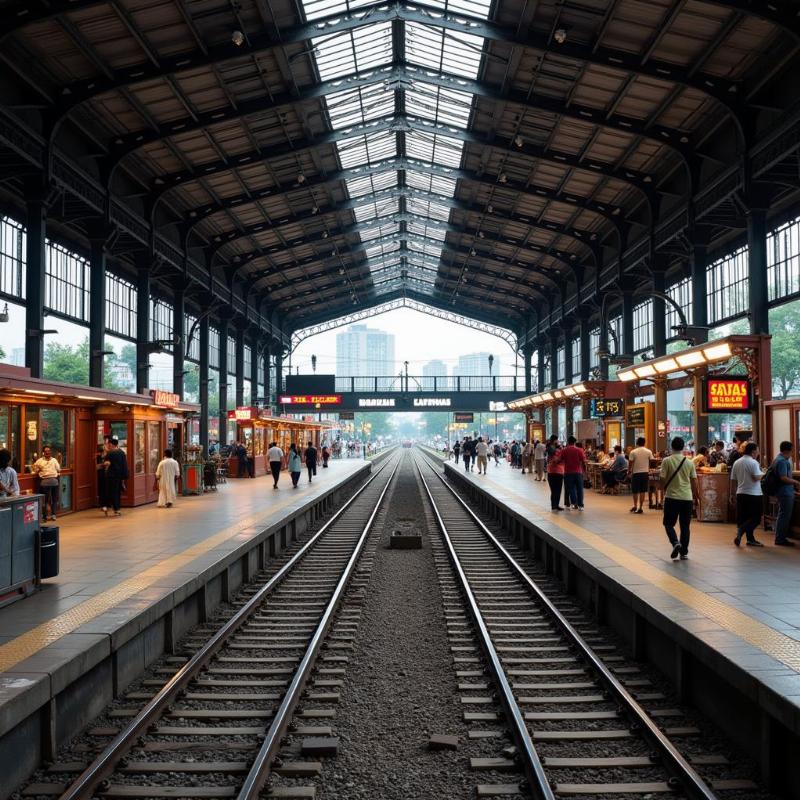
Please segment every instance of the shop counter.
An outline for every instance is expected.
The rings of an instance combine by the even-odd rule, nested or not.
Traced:
[[[0,606],[32,593],[35,587],[36,573],[36,540],[41,521],[41,495],[28,494],[14,497],[0,498]]]
[[[730,477],[729,473],[698,471],[699,501],[697,511],[697,520],[703,522],[727,522],[731,520],[730,499]]]

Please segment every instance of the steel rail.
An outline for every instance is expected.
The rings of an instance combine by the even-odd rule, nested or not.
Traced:
[[[482,531],[519,579],[524,583],[534,597],[555,620],[563,632],[579,650],[582,657],[594,669],[618,702],[641,729],[642,733],[664,758],[663,765],[681,785],[675,788],[683,789],[692,800],[720,800],[717,796],[650,717],[644,709],[611,672],[580,634],[556,607],[501,543],[439,472],[427,456],[423,454],[423,459],[432,469],[443,485]]]
[[[278,709],[275,714],[263,742],[237,797],[237,800],[258,800],[262,789],[268,778],[275,757],[291,720],[291,716],[306,685],[308,677],[315,663],[318,652],[327,633],[345,590],[389,488],[402,460],[402,455],[397,461],[362,531],[352,554],[341,576],[297,670]]]
[[[458,576],[479,635],[480,642],[500,691],[500,700],[512,725],[514,735],[523,757],[523,767],[531,788],[537,800],[555,800],[555,796],[551,787],[540,758],[528,730],[522,711],[517,703],[486,624],[440,512],[418,461],[416,466],[430,503],[445,541],[452,564]]]
[[[225,645],[228,640],[260,607],[263,602],[280,584],[316,543],[389,465],[387,460],[345,503],[244,606],[237,611],[169,680],[158,692],[115,737],[60,796],[58,800],[86,800],[92,796],[97,788],[114,770],[119,762],[176,698],[179,693],[193,680],[207,662]]]

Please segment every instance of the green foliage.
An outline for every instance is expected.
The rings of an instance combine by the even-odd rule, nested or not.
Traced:
[[[48,342],[45,347],[43,377],[48,380],[57,381],[80,385],[88,385],[89,379],[89,345],[87,336],[83,342],[75,347],[57,342]]]
[[[6,356],[6,353],[3,347],[1,345],[0,348],[0,360],[4,360]]]
[[[785,398],[800,391],[800,303],[796,302],[777,307],[770,312],[770,326],[772,333],[772,364],[773,392],[776,397]]]

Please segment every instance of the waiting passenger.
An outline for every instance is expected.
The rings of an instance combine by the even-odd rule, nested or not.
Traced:
[[[780,452],[771,466],[778,478],[779,484],[775,495],[778,503],[779,508],[775,526],[775,544],[779,546],[794,546],[794,542],[790,541],[788,538],[795,499],[795,491],[800,485],[800,481],[793,479],[793,465],[792,456],[793,446],[790,441],[782,441],[780,445]]]
[[[481,471],[485,475],[488,462],[488,456],[489,448],[485,441],[484,443],[483,437],[479,437],[477,442],[475,445],[475,451],[477,459],[478,473],[481,474]]]
[[[162,507],[171,508],[176,500],[177,494],[176,488],[178,479],[180,474],[180,468],[178,463],[173,457],[173,453],[171,449],[165,449],[164,453],[164,457],[159,463],[156,470],[155,487],[159,491],[158,507]]]
[[[763,508],[763,498],[761,480],[764,476],[760,468],[758,447],[756,443],[750,442],[746,445],[744,454],[735,463],[731,471],[731,480],[736,482],[737,529],[734,543],[738,548],[741,542],[742,534],[746,535],[747,546],[762,547],[762,543],[755,539],[754,532],[761,519]]]
[[[534,446],[534,469],[536,476],[535,481],[543,481],[546,467],[547,449],[543,442],[536,440]]]
[[[547,478],[550,489],[551,511],[563,511],[564,509],[560,504],[561,493],[564,481],[564,466],[560,456],[560,446],[555,442],[547,463]]]
[[[648,492],[649,486],[649,474],[650,462],[653,457],[652,453],[646,446],[646,441],[644,437],[639,437],[636,441],[637,447],[630,452],[629,459],[629,467],[631,478],[631,488],[633,496],[633,505],[629,512],[633,513],[642,514],[645,496]]]
[[[108,498],[115,516],[121,516],[121,494],[124,482],[129,476],[127,459],[126,455],[119,447],[119,440],[115,437],[109,437],[107,451],[104,463],[106,470],[106,487]],[[104,506],[103,510],[108,516],[108,508]]]
[[[44,520],[48,520],[48,505],[50,509],[50,520],[56,520],[59,496],[59,482],[60,466],[58,461],[53,457],[50,446],[44,446],[42,456],[32,465],[32,473],[39,477],[40,487],[44,496]]]
[[[628,467],[628,462],[623,454],[621,445],[615,445],[613,452],[613,459],[609,468],[603,470],[602,475],[604,486],[602,493],[607,494],[616,493],[617,488],[624,479],[627,473]]]
[[[11,497],[20,495],[20,490],[17,473],[11,465],[12,459],[12,455],[10,451],[3,448],[0,452],[0,497]]]
[[[312,476],[316,476],[317,466],[317,450],[313,445],[313,441],[308,441],[304,455],[308,474],[308,480],[310,484],[312,481]]]

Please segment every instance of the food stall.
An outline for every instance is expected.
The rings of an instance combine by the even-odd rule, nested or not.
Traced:
[[[286,467],[290,445],[295,442],[302,452],[311,440],[317,449],[321,448],[322,431],[331,428],[333,424],[329,421],[316,421],[310,418],[297,419],[285,416],[274,416],[266,409],[255,407],[238,407],[228,412],[228,421],[235,424],[234,441],[244,442],[248,457],[251,462],[254,477],[268,474],[267,453],[271,442],[275,441],[284,453],[284,468]],[[229,459],[228,477],[236,477],[238,473],[238,459],[232,454]]]
[[[199,412],[199,406],[180,402],[179,396],[154,390],[144,395],[32,378],[26,368],[0,364],[0,447],[10,449],[22,492],[35,492],[38,487],[31,468],[45,446],[49,446],[60,466],[60,512],[64,513],[98,506],[98,465],[106,436],[119,438],[119,446],[127,454],[130,477],[122,496],[123,506],[133,506],[155,501],[158,495],[153,490],[155,470],[167,444],[167,425],[172,423],[176,435],[185,441],[185,424]]]

